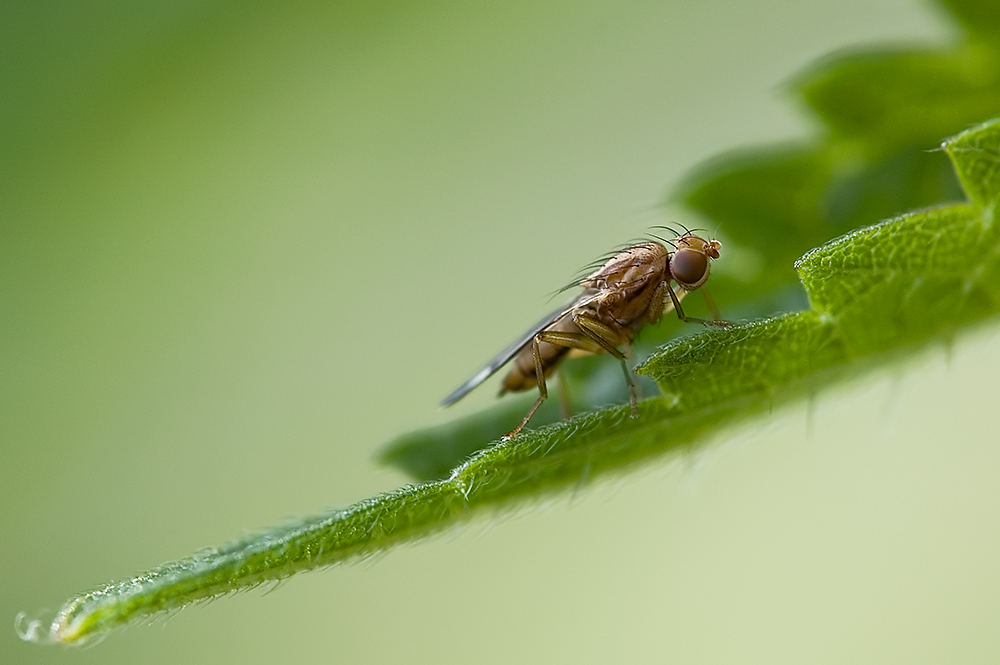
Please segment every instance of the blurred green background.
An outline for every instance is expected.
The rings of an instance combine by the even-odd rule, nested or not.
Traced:
[[[71,594],[293,516],[344,505],[407,481],[372,462],[376,450],[394,435],[492,403],[492,387],[445,413],[436,401],[548,308],[545,296],[594,257],[656,223],[700,220],[658,206],[664,195],[694,164],[730,148],[809,136],[817,129],[782,92],[789,77],[832,50],[878,43],[947,44],[958,33],[936,7],[913,0],[714,2],[311,3],[4,3],[0,13],[0,419],[2,427],[0,578],[0,662],[470,662],[996,662],[1000,656],[999,485],[994,413],[1000,355],[995,332],[986,329],[945,350],[778,414],[702,454],[560,500],[513,520],[486,520],[376,562],[295,577],[272,595],[257,591],[182,612],[166,623],[118,632],[95,648],[69,651],[20,643],[12,627],[17,611],[54,610]]]

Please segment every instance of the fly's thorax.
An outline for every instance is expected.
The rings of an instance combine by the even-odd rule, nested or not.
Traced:
[[[597,270],[579,284],[585,288],[591,288],[606,294],[641,289],[648,282],[661,282],[667,273],[669,261],[669,252],[664,246],[654,242],[631,246],[616,254]]]
[[[602,322],[615,332],[615,345],[630,341],[645,321],[658,318],[651,313],[651,308],[659,309],[655,295],[663,282],[669,278],[669,250],[658,243],[651,242],[632,246],[618,253],[582,283],[596,294],[588,302],[587,309],[592,317]]]

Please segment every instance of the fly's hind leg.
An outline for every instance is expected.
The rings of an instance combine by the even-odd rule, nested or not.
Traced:
[[[587,336],[581,333],[549,331],[541,331],[532,339],[532,350],[535,367],[536,378],[539,391],[539,396],[532,405],[519,425],[500,440],[506,441],[514,437],[525,427],[540,405],[547,397],[547,389],[544,370],[539,350],[539,343],[543,342],[571,349],[577,349],[592,353],[599,353],[605,349]]]
[[[532,341],[532,348],[537,384],[539,391],[539,396],[529,409],[520,423],[510,432],[501,438],[502,441],[507,441],[517,435],[529,421],[543,401],[547,398],[547,393],[546,382],[539,349],[539,339],[540,335],[536,335]]]
[[[631,418],[638,417],[637,403],[638,399],[638,388],[627,365],[625,355],[617,349],[609,339],[614,339],[618,336],[613,329],[596,319],[586,316],[577,316],[574,321],[582,330],[584,335],[598,345],[603,350],[611,354],[620,362],[628,388],[630,399]]]

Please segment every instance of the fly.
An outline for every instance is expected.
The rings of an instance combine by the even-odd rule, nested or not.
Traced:
[[[615,254],[592,273],[579,282],[582,292],[531,328],[441,402],[443,407],[456,402],[513,359],[515,364],[504,379],[500,394],[525,390],[537,386],[539,395],[518,426],[502,439],[510,439],[521,431],[547,396],[546,378],[572,350],[595,354],[608,352],[620,362],[629,391],[632,418],[637,417],[637,389],[624,355],[617,347],[630,344],[644,325],[657,322],[667,310],[673,309],[681,321],[723,326],[730,324],[719,319],[710,302],[716,320],[707,320],[688,317],[683,312],[680,301],[686,294],[703,286],[709,277],[711,261],[719,258],[720,243],[686,231],[671,240],[660,238],[628,246]]]

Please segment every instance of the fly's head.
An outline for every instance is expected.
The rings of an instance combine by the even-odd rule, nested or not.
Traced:
[[[686,233],[674,239],[673,244],[675,251],[670,255],[669,268],[671,278],[687,291],[692,291],[702,286],[709,277],[711,260],[719,259],[721,244],[718,240],[707,240],[691,233]]]

